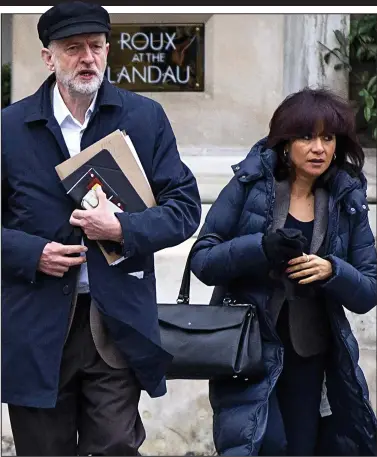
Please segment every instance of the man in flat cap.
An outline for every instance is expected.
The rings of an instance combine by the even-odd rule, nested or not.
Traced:
[[[42,15],[38,24],[38,33],[43,44],[42,57],[51,74],[35,94],[11,105],[2,111],[2,399],[8,406],[17,455],[136,455],[146,435],[137,409],[141,391],[146,390],[152,398],[166,393],[164,374],[172,357],[161,348],[157,316],[154,252],[179,244],[190,237],[199,226],[201,207],[196,180],[179,156],[173,131],[161,105],[153,100],[113,86],[104,76],[109,48],[110,18],[106,10],[98,5],[74,1],[58,4]],[[96,209],[78,210],[63,189],[54,167],[117,129],[125,130],[133,142],[158,205],[137,213],[112,213],[108,207],[103,192],[98,192],[99,204]],[[109,267],[95,240],[106,240],[116,244],[126,260],[115,266]]]

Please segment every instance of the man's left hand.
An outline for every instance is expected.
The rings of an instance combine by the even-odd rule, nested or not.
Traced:
[[[101,187],[96,187],[96,194],[99,202],[96,208],[84,210],[74,210],[69,221],[71,225],[77,226],[81,228],[90,240],[106,240],[120,242],[123,238],[121,224],[109,207],[106,196]]]
[[[291,260],[288,262],[289,266],[286,270],[289,279],[294,279],[305,278],[298,281],[299,284],[307,284],[311,283],[315,281],[324,280],[328,279],[332,274],[333,271],[331,262],[313,254],[308,255],[304,254],[304,255]]]

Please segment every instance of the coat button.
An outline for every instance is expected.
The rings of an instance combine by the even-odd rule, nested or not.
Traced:
[[[362,207],[364,209],[366,209],[367,208],[365,204],[363,204]]]
[[[240,165],[239,167],[238,165],[234,167],[234,170],[238,171],[239,169],[240,171]]]
[[[70,289],[71,290],[69,285],[64,285],[63,289],[63,293],[64,295],[68,295],[70,293]]]
[[[351,207],[353,208],[350,209],[351,213],[355,213],[356,212],[355,208]]]

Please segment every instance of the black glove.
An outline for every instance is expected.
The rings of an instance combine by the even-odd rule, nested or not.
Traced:
[[[301,231],[296,229],[288,229],[284,228],[276,230],[276,232],[263,236],[262,241],[262,245],[266,256],[269,262],[271,269],[279,271],[284,271],[288,261],[302,255],[304,247],[308,240],[303,236]]]

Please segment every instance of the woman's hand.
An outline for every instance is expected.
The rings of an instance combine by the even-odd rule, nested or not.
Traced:
[[[289,279],[294,279],[305,278],[298,281],[299,284],[307,284],[311,283],[315,281],[324,280],[328,279],[332,274],[333,271],[331,262],[313,254],[308,255],[304,254],[304,255],[293,259],[288,262],[289,266],[286,270]]]

